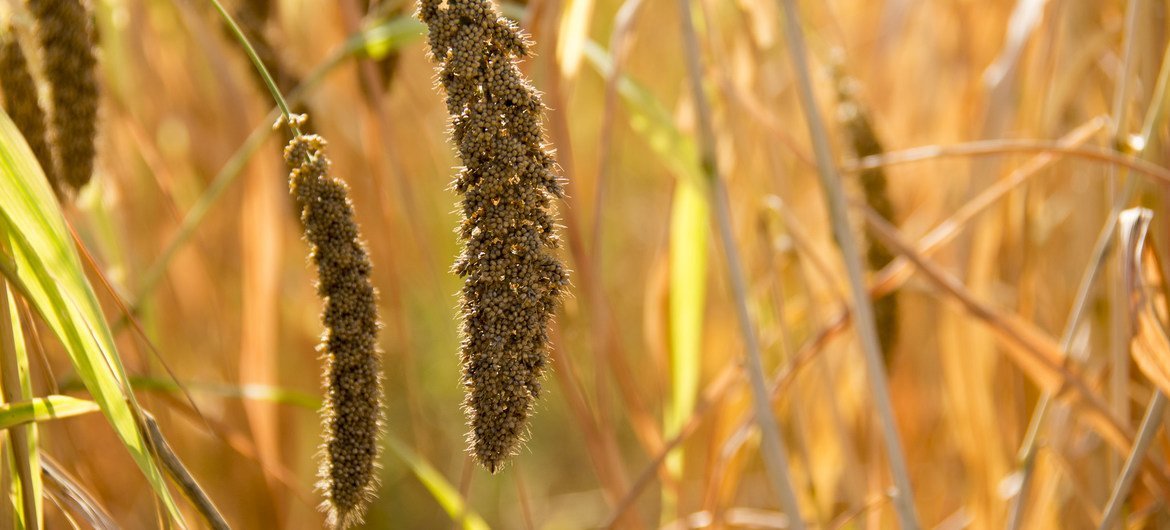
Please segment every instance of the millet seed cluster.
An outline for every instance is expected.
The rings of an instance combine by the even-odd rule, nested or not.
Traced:
[[[93,34],[87,11],[79,0],[29,0],[29,7],[37,21],[44,62],[44,74],[49,84],[52,107],[53,143],[57,157],[57,172],[68,186],[76,190],[88,183],[92,174],[95,154],[96,121],[98,106],[98,94]]]
[[[46,177],[53,186],[55,191],[60,194],[60,184],[55,176],[53,163],[47,137],[45,113],[38,102],[36,85],[23,50],[10,27],[0,47],[0,86],[3,90],[5,109],[23,136],[42,167]]]
[[[856,80],[849,77],[838,66],[834,72],[838,101],[838,119],[844,127],[855,156],[859,159],[884,153],[884,149],[870,121],[868,114],[856,97]],[[874,301],[874,313],[879,341],[887,367],[889,367],[893,348],[897,346],[898,332],[898,299],[895,293],[891,293]],[[860,175],[860,182],[866,203],[881,217],[890,222],[894,222],[894,209],[888,193],[887,178],[882,167],[864,169]],[[878,272],[896,258],[893,253],[873,237],[869,235],[866,251],[866,260],[870,271]]]
[[[464,165],[454,183],[462,198],[463,221],[459,231],[465,246],[453,269],[466,280],[462,290],[463,340],[462,348],[463,380],[467,393],[465,403],[470,419],[470,448],[478,462],[494,473],[516,451],[525,434],[526,420],[540,391],[540,380],[546,361],[547,329],[562,292],[568,284],[568,273],[553,251],[558,245],[550,200],[563,194],[551,152],[546,148],[540,121],[543,106],[535,89],[522,77],[515,60],[526,55],[528,45],[515,25],[500,15],[488,0],[421,0],[419,18],[429,26],[429,42],[451,118],[452,137]]]
[[[372,496],[376,483],[375,471],[381,428],[381,361],[377,346],[379,324],[374,290],[369,278],[371,267],[366,250],[361,241],[347,187],[343,182],[329,175],[330,162],[324,155],[325,141],[317,135],[297,135],[285,148],[285,159],[292,169],[289,179],[290,190],[300,210],[306,240],[312,245],[311,257],[318,271],[317,293],[327,302],[322,319],[326,330],[321,348],[325,362],[324,379],[326,394],[322,414],[324,431],[318,487],[327,498],[323,506],[328,513],[328,524],[335,528],[345,528],[360,522],[367,500]]]

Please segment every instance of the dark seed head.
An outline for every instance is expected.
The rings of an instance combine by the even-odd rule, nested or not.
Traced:
[[[62,189],[55,170],[47,138],[45,113],[38,100],[37,89],[24,52],[10,26],[7,32],[7,36],[0,44],[0,86],[4,94],[4,108],[24,137],[55,191],[60,196]]]
[[[884,154],[884,149],[871,123],[868,112],[857,98],[856,80],[846,76],[839,63],[834,70],[838,100],[837,115],[848,136],[848,140],[857,159]],[[897,346],[898,330],[898,301],[896,295],[892,293],[874,301],[874,309],[879,341],[888,367],[890,363],[892,351]],[[885,220],[894,222],[894,209],[888,193],[887,178],[883,168],[879,167],[862,170],[860,176],[860,183],[866,203]],[[888,265],[895,257],[891,251],[871,236],[867,238],[866,258],[869,268],[876,272]]]
[[[306,240],[310,243],[312,259],[318,270],[317,292],[327,304],[322,317],[325,331],[320,349],[325,363],[324,373],[325,399],[321,413],[324,430],[318,486],[326,498],[322,506],[328,512],[328,524],[334,528],[346,528],[360,522],[368,500],[374,495],[381,426],[381,360],[377,347],[378,317],[374,290],[369,278],[370,265],[366,250],[360,239],[346,185],[329,174],[330,161],[324,155],[325,141],[315,134],[294,137],[285,150],[285,158],[292,169],[289,179],[290,190],[300,210]]]
[[[48,82],[51,102],[52,144],[57,160],[57,172],[68,186],[76,190],[88,183],[93,172],[97,126],[98,96],[94,39],[89,14],[80,0],[29,0],[29,7],[37,21],[39,37],[43,52],[45,77]]]
[[[540,95],[521,74],[515,60],[527,54],[528,43],[514,24],[503,18],[488,0],[421,0],[418,16],[429,26],[431,54],[437,64],[439,81],[445,89],[452,126],[452,139],[465,166],[456,177],[454,187],[462,196],[463,225],[458,229],[465,246],[453,270],[466,280],[462,292],[463,339],[462,348],[463,381],[467,394],[465,402],[471,428],[469,435],[470,449],[478,462],[494,473],[515,453],[525,434],[527,418],[537,397],[548,344],[547,328],[568,282],[568,273],[553,251],[558,245],[550,202],[563,193],[553,170],[553,155],[546,145],[540,121]]]

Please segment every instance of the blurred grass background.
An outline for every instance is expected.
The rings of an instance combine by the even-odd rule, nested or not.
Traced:
[[[285,91],[322,72],[301,101],[311,129],[328,138],[335,174],[347,180],[371,252],[383,319],[388,441],[379,493],[367,518],[368,528],[444,528],[458,525],[457,496],[478,516],[462,523],[503,528],[779,528],[785,523],[761,460],[726,269],[701,186],[693,100],[687,88],[677,5],[663,0],[538,0],[503,6],[535,40],[535,55],[521,66],[546,97],[546,127],[570,187],[559,208],[574,285],[554,328],[553,368],[523,452],[494,477],[472,466],[465,453],[456,314],[456,196],[449,186],[458,162],[447,142],[447,116],[412,3],[394,0],[228,1],[230,10],[258,14],[255,39],[268,45]],[[123,361],[180,457],[235,528],[316,528],[323,524],[313,489],[318,428],[320,303],[288,192],[278,133],[252,153],[219,196],[204,195],[254,129],[267,129],[272,100],[210,6],[200,1],[95,0],[103,94],[97,176],[65,214],[112,289],[132,306],[149,344],[126,325],[115,325]],[[785,45],[778,3],[771,0],[698,0],[693,3],[722,173],[729,189],[735,233],[749,281],[749,304],[770,376],[783,382],[774,403],[805,518],[819,528],[888,528],[896,522],[886,491],[891,483],[869,401],[862,358],[852,329],[839,321],[849,287],[828,223]],[[835,116],[834,56],[858,85],[857,97],[888,151],[984,140],[1059,139],[1078,129],[1076,144],[1124,151],[1151,107],[1170,27],[1165,2],[835,0],[800,3],[820,110]],[[1001,528],[1018,489],[1017,453],[1045,384],[1013,362],[1000,324],[971,312],[934,283],[916,275],[898,285],[900,341],[887,355],[890,386],[921,520],[927,528]],[[1048,164],[957,226],[954,239],[925,256],[961,281],[966,294],[1056,340],[1061,337],[1094,243],[1126,174],[1099,159],[1056,151]],[[1055,410],[1043,428],[1021,528],[1094,528],[1125,457],[1073,408]],[[886,168],[896,225],[904,239],[915,242],[982,192],[1043,154],[995,149],[992,156],[938,156]],[[158,509],[147,484],[101,416],[90,415],[42,424],[40,443],[122,526],[155,526]],[[1154,387],[1127,359],[1128,330],[1110,319],[1118,307],[1118,261],[1111,252],[1067,350],[1077,374],[1131,437]],[[1131,495],[1128,528],[1170,528],[1166,507],[1170,442],[1161,434],[1152,448],[1157,457]],[[42,330],[32,358],[33,394],[84,393],[60,347]],[[1163,188],[1135,172],[1139,193],[1129,202],[1154,209],[1154,233],[1169,229]],[[339,49],[362,28],[393,36],[335,62]],[[160,262],[190,211],[210,207],[170,261]],[[1145,141],[1147,161],[1165,165],[1167,130],[1159,125]],[[856,167],[843,126],[829,120],[838,164]],[[844,173],[859,236],[864,222],[854,172]],[[112,323],[122,314],[90,270]],[[679,432],[685,435],[662,470],[653,466]],[[60,510],[49,507],[48,528],[69,527]],[[622,73],[607,97],[606,75],[616,67]],[[1139,11],[1133,28],[1125,25],[1128,4]],[[29,22],[9,8],[18,32]]]

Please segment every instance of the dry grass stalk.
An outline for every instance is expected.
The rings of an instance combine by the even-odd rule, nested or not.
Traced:
[[[376,344],[379,325],[374,290],[369,278],[371,267],[365,247],[361,241],[347,187],[343,182],[329,175],[330,162],[324,155],[325,141],[317,135],[297,135],[285,148],[285,158],[292,169],[289,179],[290,189],[300,210],[305,236],[312,247],[311,256],[318,270],[318,295],[327,302],[322,319],[326,329],[320,348],[325,361],[324,382],[326,389],[325,403],[321,411],[324,430],[318,486],[327,499],[321,507],[329,513],[327,523],[334,528],[346,528],[360,522],[367,503],[374,493],[381,426],[381,358]]]
[[[24,52],[15,35],[13,28],[9,27],[8,36],[0,45],[0,86],[3,90],[4,98],[4,108],[22,134],[41,166],[45,175],[57,193],[61,194],[61,185],[54,167],[46,129],[46,115],[38,100],[37,88]]]
[[[93,172],[97,126],[98,96],[95,50],[90,14],[80,0],[29,0],[29,7],[37,20],[44,61],[44,75],[50,86],[52,133],[51,141],[56,155],[58,173],[67,186],[76,190],[88,183]]]
[[[439,66],[439,79],[447,94],[447,107],[452,119],[452,138],[465,165],[453,185],[461,195],[464,220],[458,232],[466,245],[453,270],[466,279],[462,294],[463,332],[462,359],[467,396],[465,402],[471,421],[470,445],[476,460],[493,473],[516,451],[525,434],[526,420],[540,391],[540,378],[547,361],[548,327],[562,291],[568,284],[567,271],[553,252],[559,244],[550,202],[563,194],[551,151],[546,147],[540,119],[543,106],[537,91],[522,77],[515,60],[526,55],[529,46],[516,26],[501,16],[488,0],[422,0],[418,16],[430,27],[429,42],[433,58]]]
[[[856,249],[846,213],[846,202],[841,188],[839,174],[832,160],[828,139],[814,96],[803,33],[795,2],[788,0],[777,0],[784,13],[783,22],[789,52],[796,75],[798,93],[814,149],[820,183],[824,192],[833,232],[838,241],[849,280],[852,301],[854,306],[854,326],[861,341],[869,383],[870,397],[875,410],[896,491],[893,496],[893,502],[901,527],[905,530],[921,528],[900,435],[897,428],[870,300],[864,284],[861,261]]]

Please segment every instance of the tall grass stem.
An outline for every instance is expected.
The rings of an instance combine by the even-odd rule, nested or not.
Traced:
[[[36,426],[35,422],[29,425],[16,426],[8,429],[16,478],[20,482],[22,521],[27,530],[37,530],[40,526],[40,515],[37,504],[40,493],[34,485],[36,481],[32,467],[38,459],[30,447],[29,441],[32,436],[35,440]],[[0,388],[3,397],[0,402],[15,402],[23,399],[23,393],[19,354],[15,341],[7,281],[0,280]]]
[[[1161,425],[1167,402],[1166,395],[1156,390],[1148,405],[1132,450],[1125,461],[1122,471],[1111,493],[1099,525],[1098,530],[1107,530],[1114,527],[1125,499],[1129,491],[1138,475],[1147,451]]]
[[[825,191],[832,228],[845,261],[855,313],[855,327],[862,345],[870,382],[871,397],[876,410],[896,491],[893,500],[902,530],[915,530],[919,528],[918,517],[913,502],[913,492],[890,397],[886,375],[875,326],[873,310],[863,277],[861,260],[846,212],[846,203],[839,176],[833,163],[828,136],[814,98],[806,48],[796,5],[793,0],[778,0],[784,12],[784,26],[790,55],[795,69],[798,92],[813,145],[821,184]]]
[[[747,288],[731,224],[730,207],[725,186],[718,168],[713,123],[702,85],[702,74],[697,39],[692,17],[690,0],[678,0],[690,88],[698,116],[703,169],[712,189],[717,224],[728,268],[739,325],[747,356],[746,367],[750,382],[757,422],[761,430],[763,458],[771,480],[780,497],[780,502],[789,519],[789,529],[803,530],[804,524],[788,466],[788,452],[772,412],[761,361],[760,348],[747,306]]]
[[[253,63],[267,86],[283,117],[296,137],[302,134],[298,127],[297,123],[293,118],[288,104],[285,100],[271,75],[242,29],[218,0],[210,0],[225,22],[234,36],[244,48],[245,52]]]
[[[168,444],[157,423],[149,413],[143,412],[142,417],[145,426],[144,431],[147,435],[164,468],[185,495],[194,505],[213,530],[230,530],[230,527],[208,496],[195,480]]]

